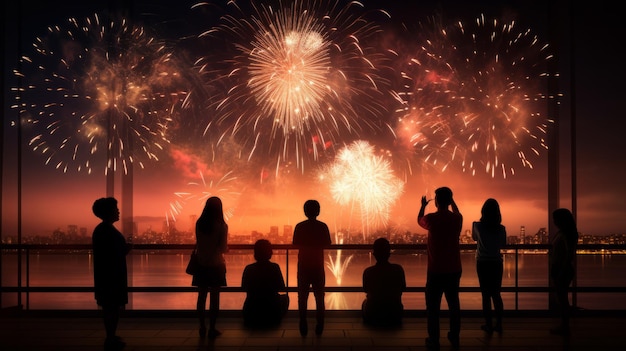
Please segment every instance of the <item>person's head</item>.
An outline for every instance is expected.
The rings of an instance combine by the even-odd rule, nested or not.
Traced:
[[[481,216],[480,221],[483,223],[493,225],[497,225],[501,224],[502,218],[499,203],[494,198],[488,198],[484,203],[481,210]]]
[[[435,203],[438,208],[445,209],[452,204],[452,192],[450,188],[446,187],[441,187],[435,190]]]
[[[261,239],[257,240],[254,246],[254,257],[256,261],[268,261],[271,259],[273,252],[272,247],[270,241],[269,241],[265,239]]]
[[[556,227],[561,231],[569,235],[576,235],[577,237],[578,232],[575,220],[573,215],[570,210],[564,208],[560,208],[553,211],[553,220]]]
[[[314,200],[307,200],[304,204],[304,212],[307,218],[316,218],[320,213],[320,205],[318,201]]]
[[[376,239],[373,245],[373,254],[377,261],[382,262],[388,261],[388,260],[390,256],[390,250],[391,250],[389,241],[385,238],[379,238],[377,239]]]
[[[203,210],[201,216],[202,218],[216,220],[223,220],[223,207],[221,199],[218,197],[213,196],[213,197],[208,198],[206,202]]]
[[[114,222],[119,220],[119,215],[120,213],[116,203],[118,203],[116,199],[112,197],[107,197],[95,200],[92,206],[92,211],[95,216],[106,222]]]

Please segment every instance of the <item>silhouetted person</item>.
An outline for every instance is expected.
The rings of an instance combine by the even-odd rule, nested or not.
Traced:
[[[206,334],[210,339],[222,334],[216,328],[216,321],[219,310],[221,287],[226,286],[226,267],[223,255],[227,250],[227,244],[228,226],[224,219],[222,201],[217,197],[210,197],[206,202],[205,206],[195,225],[197,259],[200,267],[192,279],[192,286],[198,287],[197,308],[197,313],[199,320],[199,335],[202,339]],[[206,300],[210,291],[209,320],[209,328],[207,333],[205,321]]]
[[[472,238],[477,242],[476,257],[476,267],[482,298],[482,308],[485,324],[481,326],[481,329],[490,334],[494,331],[501,333],[502,329],[503,303],[501,294],[503,267],[503,260],[501,252],[502,247],[506,244],[506,228],[501,224],[502,218],[499,203],[494,198],[489,198],[484,203],[481,210],[481,217],[479,221],[473,222],[472,231]],[[496,322],[493,326],[492,310],[492,301]]]
[[[365,323],[373,326],[392,327],[401,325],[403,314],[402,294],[406,287],[405,273],[401,265],[388,262],[391,252],[389,240],[383,238],[378,238],[373,245],[373,254],[376,260],[376,264],[365,269],[363,273],[363,287],[366,294],[366,297],[362,304],[363,319]]]
[[[93,265],[95,298],[97,303],[101,308],[106,335],[105,344],[106,349],[119,349],[124,347],[125,343],[116,333],[121,311],[128,302],[127,264],[126,257],[130,248],[122,234],[113,224],[120,219],[120,212],[117,206],[117,200],[112,197],[96,199],[92,207],[93,214],[102,220],[95,228],[92,235],[93,253]]]
[[[270,327],[278,325],[287,312],[289,304],[289,299],[287,294],[280,294],[281,291],[285,291],[286,287],[281,269],[279,265],[270,261],[273,253],[271,243],[265,239],[259,239],[254,246],[254,257],[256,262],[246,266],[243,272],[241,285],[246,294],[246,298],[243,305],[243,316],[245,325],[251,327]]]
[[[427,200],[423,195],[421,201],[421,206],[418,216],[418,222],[420,226],[428,231],[427,246],[428,261],[425,295],[427,315],[427,323],[428,337],[425,341],[427,348],[431,350],[439,349],[440,327],[439,322],[441,302],[444,293],[448,305],[450,329],[447,336],[453,347],[458,349],[460,332],[460,312],[459,289],[462,270],[459,241],[463,218],[454,202],[451,189],[447,187],[442,187],[435,190],[435,204],[438,211],[424,215],[426,207],[431,200]]]
[[[554,225],[559,229],[550,242],[551,246],[549,255],[550,273],[555,289],[557,303],[559,304],[560,315],[561,321],[560,325],[550,330],[551,334],[568,335],[570,331],[569,319],[570,319],[571,308],[569,303],[568,290],[571,283],[575,275],[575,265],[577,245],[579,236],[577,226],[573,215],[568,209],[560,208],[553,212]]]
[[[321,335],[323,331],[324,325],[325,305],[324,300],[325,277],[324,258],[324,248],[328,247],[331,243],[330,233],[327,224],[316,219],[320,212],[320,205],[318,201],[314,200],[307,200],[304,205],[304,210],[307,220],[298,223],[294,228],[293,245],[299,250],[298,257],[297,279],[298,293],[298,306],[300,323],[299,326],[301,335],[306,336],[308,332],[307,315],[307,305],[309,293],[309,289],[312,288],[316,304],[316,323],[315,331],[317,335]]]

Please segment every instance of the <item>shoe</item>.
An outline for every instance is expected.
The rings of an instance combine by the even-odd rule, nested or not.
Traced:
[[[324,327],[324,325],[320,323],[317,323],[315,329],[315,334],[318,336],[322,335]]]
[[[439,351],[440,347],[440,346],[439,342],[434,340],[430,338],[426,338],[425,341],[425,345],[427,350],[430,351]]]
[[[207,333],[208,338],[213,339],[222,334],[222,332],[216,329],[209,329],[209,331]]]
[[[198,331],[199,333],[199,337],[201,338],[205,338],[207,331],[206,332],[206,327],[202,326],[204,327],[200,327]]]
[[[114,337],[107,337],[105,340],[104,344],[104,348],[107,350],[119,350],[123,349],[126,345],[126,344],[120,337],[116,336]]]
[[[503,330],[502,331],[502,326],[498,324],[493,328],[493,331],[499,333],[497,334],[502,334]]]
[[[308,333],[308,325],[306,321],[307,320],[300,320],[299,328],[301,336],[306,337]]]
[[[554,335],[561,335],[565,336],[570,334],[570,330],[569,327],[561,326],[560,326],[550,329],[550,333]]]
[[[448,332],[447,337],[450,342],[453,349],[458,349],[459,347],[460,342],[459,341],[459,336],[455,336]]]
[[[480,328],[488,334],[492,334],[494,330],[494,328],[493,328],[489,325],[484,324],[486,325],[481,325],[481,327]]]

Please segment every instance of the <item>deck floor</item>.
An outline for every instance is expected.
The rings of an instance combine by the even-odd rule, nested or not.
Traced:
[[[237,351],[329,350],[336,351],[396,351],[425,350],[426,322],[424,316],[408,317],[400,330],[381,330],[369,328],[363,325],[357,314],[329,314],[322,336],[315,336],[311,318],[308,337],[301,337],[298,330],[298,321],[295,314],[289,314],[279,327],[269,330],[248,330],[243,327],[240,318],[231,315],[221,316],[218,321],[218,328],[224,333],[214,340],[198,338],[197,321],[191,316],[125,316],[121,319],[118,331],[127,344],[124,350],[129,351],[204,350]],[[547,316],[524,316],[508,316],[504,322],[504,334],[489,337],[479,328],[483,320],[477,316],[462,317],[460,350],[472,351],[497,350],[512,351],[555,350],[607,350],[622,349],[626,343],[626,316],[578,316],[572,320],[572,334],[567,337],[551,335],[548,330],[558,322],[555,318]],[[0,314],[0,351],[77,351],[104,350],[103,343],[104,334],[101,320],[96,316],[65,316],[61,313],[51,316],[38,316],[15,314]],[[445,337],[447,330],[447,319],[442,317],[442,331],[441,350],[452,350]]]

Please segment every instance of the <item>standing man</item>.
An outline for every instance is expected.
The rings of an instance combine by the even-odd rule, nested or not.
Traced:
[[[95,298],[97,303],[101,308],[106,335],[105,344],[105,349],[121,349],[126,345],[116,334],[120,312],[128,302],[127,266],[126,257],[129,251],[125,238],[113,224],[120,219],[120,212],[117,206],[117,200],[111,197],[97,199],[93,204],[92,209],[95,216],[103,221],[95,227],[92,235],[93,255],[93,267]]]
[[[331,245],[331,241],[329,229],[327,225],[317,219],[320,213],[320,205],[318,201],[314,200],[307,200],[304,205],[304,213],[307,219],[297,224],[294,229],[293,244],[298,250],[297,278],[298,294],[298,306],[300,322],[299,327],[301,336],[306,336],[308,332],[307,315],[307,304],[309,293],[309,289],[312,288],[316,304],[316,323],[315,332],[318,336],[322,334],[324,326],[325,307],[324,298],[325,280],[324,249]]]
[[[459,241],[463,219],[453,198],[451,189],[447,187],[442,187],[435,190],[435,204],[437,208],[436,212],[425,215],[425,208],[431,200],[427,200],[426,196],[422,196],[420,210],[418,216],[418,224],[428,231],[427,248],[428,260],[425,296],[427,315],[428,338],[426,338],[425,343],[428,350],[439,350],[440,327],[439,322],[442,295],[445,295],[450,315],[450,330],[447,337],[454,349],[458,349],[459,345],[460,325],[460,312],[459,289],[462,270]]]

